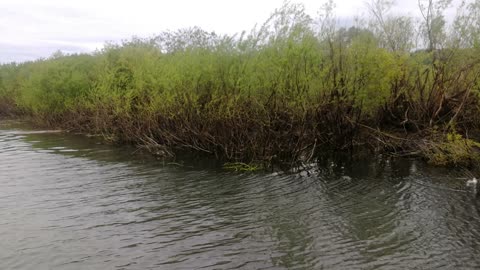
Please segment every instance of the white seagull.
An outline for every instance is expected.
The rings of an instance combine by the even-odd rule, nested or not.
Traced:
[[[467,181],[467,186],[472,186],[476,187],[476,186],[478,182],[478,181],[474,176],[474,178]]]

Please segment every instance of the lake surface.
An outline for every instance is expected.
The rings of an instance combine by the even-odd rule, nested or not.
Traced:
[[[132,148],[106,145],[85,136],[33,131],[4,121],[0,127],[0,269],[297,269],[472,269],[480,267],[480,200],[472,189],[465,186],[466,171],[432,168],[414,160],[391,160],[379,158],[353,162],[342,160],[324,162],[317,168],[295,174],[227,172],[209,162],[188,161],[169,164],[139,153]]]

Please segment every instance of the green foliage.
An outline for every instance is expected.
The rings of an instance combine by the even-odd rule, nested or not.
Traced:
[[[439,166],[451,165],[464,166],[470,166],[479,162],[480,160],[480,143],[473,140],[464,138],[459,134],[451,132],[439,140],[430,142],[427,147],[423,148],[423,153],[431,164]]]
[[[385,15],[392,2],[379,0],[371,7],[374,17],[366,27],[336,28],[333,16],[333,2],[327,2],[318,20],[307,15],[304,6],[287,2],[259,27],[241,35],[223,36],[196,28],[165,32],[151,39],[134,38],[119,44],[106,44],[103,49],[93,54],[67,55],[58,52],[49,58],[27,63],[0,65],[0,107],[16,106],[23,112],[49,123],[87,131],[136,143],[143,142],[145,137],[160,144],[198,150],[235,160],[252,160],[311,157],[321,142],[344,147],[357,132],[356,123],[385,127],[413,125],[423,128],[437,124],[451,125],[468,105],[471,115],[478,111],[478,104],[465,103],[473,93],[479,92],[480,58],[476,47],[478,21],[474,16],[478,10],[473,3],[455,23],[470,37],[456,43],[461,45],[436,51],[429,50],[410,52],[414,43],[412,18]],[[434,48],[446,32],[443,23],[442,7],[430,1],[423,6],[423,12],[435,11],[424,23]],[[252,169],[241,164],[240,169]]]
[[[46,60],[23,64],[20,67],[18,82],[17,101],[18,106],[31,112],[41,114],[48,113],[54,115],[75,109],[76,106],[80,106],[89,93],[96,80],[96,75],[94,71],[96,59],[92,56],[88,55],[74,55],[66,57],[57,57]]]

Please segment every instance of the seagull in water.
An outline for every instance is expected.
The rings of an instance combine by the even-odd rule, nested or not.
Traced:
[[[474,176],[473,179],[468,180],[467,182],[467,186],[471,186],[476,187],[476,186],[478,182],[478,181]]]
[[[473,191],[473,192],[476,196],[477,192],[477,185],[478,181],[474,176],[473,178],[467,181],[467,187],[472,187]]]

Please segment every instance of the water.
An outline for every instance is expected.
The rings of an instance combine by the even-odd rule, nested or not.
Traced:
[[[0,128],[0,269],[406,269],[471,269],[480,267],[480,198],[465,185],[464,174],[460,171],[430,168],[415,160],[389,161],[382,158],[359,162],[327,162],[314,171],[297,174],[243,174],[227,172],[217,167],[195,162],[168,164],[140,154],[131,148],[103,145],[93,138],[57,133],[30,131],[4,123]]]

